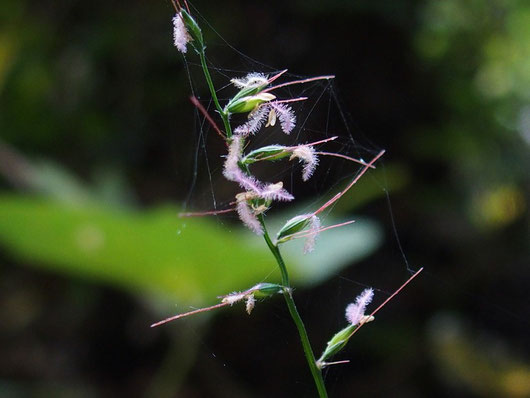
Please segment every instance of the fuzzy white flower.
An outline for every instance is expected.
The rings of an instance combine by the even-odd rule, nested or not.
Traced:
[[[283,184],[280,180],[280,182],[273,184],[269,184],[262,188],[261,192],[258,194],[261,198],[269,200],[284,201],[290,201],[294,199],[294,196],[292,195],[283,188]]]
[[[173,23],[173,37],[175,46],[181,53],[185,54],[187,51],[187,45],[192,39],[187,30],[182,17],[181,13],[177,13],[172,19]]]
[[[251,230],[258,235],[263,235],[264,232],[260,223],[256,216],[256,215],[251,207],[245,199],[238,199],[236,206],[236,209],[240,219],[244,224],[246,226]]]
[[[261,73],[250,73],[244,77],[231,79],[231,83],[235,86],[242,89],[245,88],[265,86],[268,82],[268,77]]]
[[[234,129],[234,134],[241,135],[245,137],[250,134],[254,134],[258,132],[262,126],[267,116],[268,110],[269,110],[267,106],[260,106],[253,111],[249,113],[247,122],[239,126]]]
[[[350,324],[355,325],[359,324],[361,321],[365,322],[371,320],[370,317],[366,319],[364,314],[366,307],[372,300],[374,293],[372,288],[365,289],[357,298],[355,302],[348,305],[346,309],[346,318]]]
[[[224,303],[232,305],[242,300],[246,297],[246,292],[234,292],[227,295],[222,298],[222,303]]]
[[[318,164],[318,158],[313,147],[308,145],[300,145],[293,150],[290,160],[297,158],[304,163],[303,171],[302,176],[303,181],[307,181],[313,174]]]
[[[235,134],[229,147],[229,151],[224,166],[223,174],[228,180],[236,182],[243,188],[248,191],[252,191],[257,193],[261,192],[261,185],[259,181],[243,172],[240,168],[238,163],[241,157],[242,145],[241,137]]]

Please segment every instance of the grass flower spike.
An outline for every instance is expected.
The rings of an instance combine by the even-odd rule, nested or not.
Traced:
[[[348,305],[346,309],[346,318],[351,325],[356,325],[360,323],[363,319],[366,307],[372,300],[374,294],[372,288],[365,289],[357,298],[355,302]]]
[[[279,98],[278,88],[332,79],[331,75],[320,76],[272,84],[286,74],[286,69],[270,76],[256,71],[243,76],[230,79],[235,94],[225,100],[219,101],[206,58],[206,48],[200,27],[191,15],[185,0],[186,10],[176,0],[175,7],[177,12],[173,19],[173,43],[178,50],[185,55],[189,44],[197,54],[216,113],[211,115],[196,97],[192,97],[193,103],[225,143],[228,150],[223,164],[223,175],[227,180],[237,183],[239,188],[229,209],[211,211],[203,213],[189,212],[186,216],[203,215],[214,215],[236,211],[242,223],[255,234],[263,237],[278,266],[282,284],[268,283],[259,283],[249,289],[219,297],[221,301],[214,305],[173,316],[152,325],[157,326],[185,317],[244,302],[247,314],[252,312],[258,299],[266,298],[279,293],[283,295],[287,308],[296,327],[308,366],[320,398],[327,398],[327,393],[321,369],[331,363],[325,361],[342,349],[355,331],[374,317],[364,315],[367,306],[373,298],[373,289],[365,289],[346,310],[348,326],[333,336],[319,360],[316,360],[304,323],[296,307],[290,282],[289,273],[280,250],[280,245],[296,238],[305,238],[304,254],[314,251],[316,237],[323,231],[349,224],[352,220],[322,228],[319,214],[340,199],[382,155],[383,150],[369,162],[360,161],[341,154],[314,150],[315,146],[329,143],[338,137],[327,137],[311,143],[293,143],[289,146],[270,144],[245,153],[248,141],[265,128],[273,128],[279,124],[279,128],[288,136],[295,129],[297,118],[291,104],[308,99],[304,97]],[[267,161],[298,160],[303,165],[302,180],[307,181],[312,177],[319,162],[318,156],[334,156],[363,165],[346,188],[326,201],[324,205],[314,211],[291,218],[277,233],[274,242],[268,232],[265,216],[275,201],[288,202],[294,200],[294,196],[284,188],[282,181],[267,182],[254,176],[251,169],[256,162]],[[233,129],[232,114],[247,114],[247,120]],[[221,118],[222,128],[216,124],[215,118]]]

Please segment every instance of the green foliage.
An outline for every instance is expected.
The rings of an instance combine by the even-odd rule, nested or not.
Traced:
[[[476,0],[464,2],[456,0],[440,1],[430,0],[422,7],[420,28],[415,39],[416,49],[426,66],[436,72],[442,104],[440,108],[452,117],[442,119],[437,132],[421,130],[414,138],[414,152],[428,159],[442,159],[450,163],[454,170],[455,184],[465,194],[466,206],[465,211],[474,224],[483,229],[499,228],[510,224],[524,214],[524,185],[528,175],[529,111],[530,87],[530,8],[528,2],[499,0],[484,2]]]
[[[178,210],[171,205],[144,211],[123,210],[106,206],[73,204],[35,197],[5,194],[0,196],[0,244],[14,256],[31,264],[65,274],[91,278],[136,292],[149,292],[196,305],[212,302],[216,296],[235,290],[246,289],[264,278],[277,268],[261,240],[250,238],[248,231],[237,228],[231,232],[214,220],[201,218],[177,218]],[[305,283],[316,283],[325,279],[352,261],[371,252],[378,244],[379,238],[372,224],[360,224],[337,233],[331,230],[321,235],[318,254],[302,256],[300,248],[286,244],[286,259],[292,267],[292,279]]]

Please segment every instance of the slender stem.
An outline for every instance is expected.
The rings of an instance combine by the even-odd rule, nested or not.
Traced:
[[[282,285],[286,287],[283,292],[285,300],[291,316],[298,330],[305,356],[319,394],[319,398],[327,398],[328,396],[322,375],[321,370],[317,367],[315,358],[305,326],[297,310],[290,287],[288,272],[278,247],[271,240],[266,228],[263,215],[261,213],[258,217],[264,231],[264,238],[270,250],[274,256],[279,266],[282,278]]]
[[[232,136],[232,132],[227,113],[222,109],[217,96],[206,61],[205,54],[205,47],[203,44],[198,51],[202,67],[209,89],[216,108],[220,115],[223,121],[227,138],[229,138]]]

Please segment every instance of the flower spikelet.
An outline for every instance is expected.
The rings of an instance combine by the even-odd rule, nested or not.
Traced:
[[[173,37],[175,46],[181,53],[185,54],[187,51],[187,45],[192,39],[187,30],[180,13],[178,13],[172,18],[173,24]]]
[[[316,215],[312,215],[310,220],[309,231],[309,235],[308,235],[304,244],[304,248],[303,250],[304,254],[311,253],[314,249],[316,239],[319,233],[320,225],[320,220]]]
[[[297,158],[304,163],[302,174],[303,181],[307,181],[313,174],[318,164],[318,158],[313,147],[308,145],[302,145],[295,148],[292,153],[290,160]]]
[[[346,318],[350,324],[355,325],[359,324],[363,318],[366,307],[372,300],[374,293],[372,288],[365,289],[357,298],[355,302],[348,305],[346,309]]]
[[[247,122],[239,126],[234,129],[234,133],[245,137],[250,134],[254,134],[258,132],[262,126],[266,119],[269,108],[265,105],[259,107],[255,110],[249,113]]]
[[[232,139],[224,166],[223,174],[228,180],[236,182],[244,189],[255,194],[255,196],[268,200],[285,201],[289,201],[295,198],[283,188],[283,184],[281,182],[274,184],[265,185],[253,177],[248,175],[242,171],[238,164],[241,157],[241,152],[242,136],[234,135]],[[243,218],[240,213],[241,220],[246,223]],[[240,211],[238,206],[238,212]],[[254,229],[249,226],[249,228]]]
[[[258,235],[263,235],[263,230],[261,225],[251,207],[246,200],[238,200],[236,205],[236,209],[240,219],[248,228]]]
[[[274,108],[280,121],[281,128],[285,134],[290,134],[294,128],[296,123],[296,117],[291,107],[282,103],[270,103],[270,106]]]

